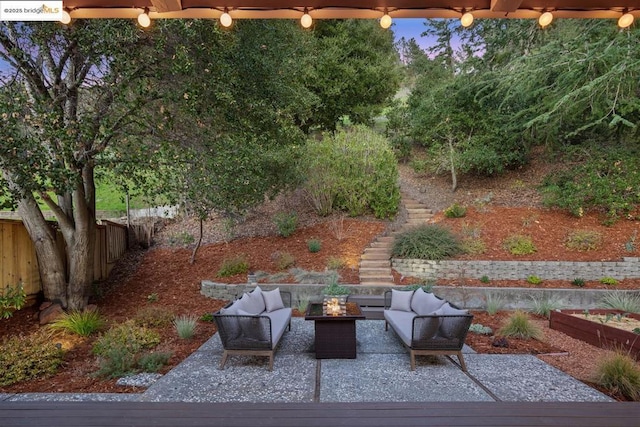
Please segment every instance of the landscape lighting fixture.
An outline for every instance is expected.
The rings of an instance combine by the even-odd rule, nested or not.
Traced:
[[[229,13],[227,8],[225,8],[224,12],[220,17],[220,23],[223,27],[228,28],[232,25],[233,21],[233,20]]]
[[[386,8],[384,14],[381,18],[379,24],[380,22],[380,26],[384,29],[388,29],[391,25],[392,23],[392,19],[388,14]]]
[[[150,11],[146,8],[145,8],[143,13],[139,14],[137,18],[137,21],[140,26],[144,28],[148,28],[151,24],[151,20],[148,13]]]
[[[631,13],[627,12],[626,12],[619,18],[617,23],[620,28],[627,28],[632,25],[634,21],[634,17]]]
[[[304,13],[302,16],[300,20],[301,26],[306,29],[306,28],[310,28],[313,22],[312,18],[309,14],[307,8],[304,9]]]
[[[548,27],[546,26],[550,25],[553,20],[553,15],[552,13],[547,11],[541,14],[538,20],[539,25],[543,28]]]
[[[473,14],[470,12],[465,12],[461,17],[460,21],[462,26],[466,28],[467,27],[471,26],[473,24],[474,18]]]
[[[62,16],[59,22],[60,22],[65,25],[67,25],[71,23],[71,17],[67,9],[63,9],[62,14]]]

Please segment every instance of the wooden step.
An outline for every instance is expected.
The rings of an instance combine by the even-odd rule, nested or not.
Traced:
[[[383,268],[390,269],[391,264],[389,259],[385,259],[387,260],[361,260],[360,263],[360,269],[375,268],[373,269]]]
[[[390,276],[391,274],[391,266],[387,266],[389,267],[360,267],[360,277],[365,276]]]
[[[421,208],[407,208],[407,211],[410,216],[414,214],[433,214],[433,212],[431,209],[423,208],[425,207]]]
[[[378,237],[376,241],[379,242],[392,242],[395,240],[394,236],[380,236],[382,237]]]
[[[360,284],[362,285],[369,286],[387,286],[391,287],[395,285],[392,279],[385,281],[373,281],[369,279],[365,280],[367,281],[361,280]]]
[[[368,261],[379,260],[389,260],[390,258],[390,254],[388,253],[366,253],[361,256],[361,260],[364,261],[364,260]]]
[[[385,254],[390,255],[391,250],[392,249],[388,247],[386,248],[374,248],[368,247],[370,248],[366,248],[364,252],[366,254]]]
[[[375,242],[371,243],[369,247],[372,248],[389,248],[393,246],[393,242],[391,241],[389,242]]]

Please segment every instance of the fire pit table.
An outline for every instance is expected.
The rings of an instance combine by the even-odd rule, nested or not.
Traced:
[[[322,303],[313,303],[309,305],[305,314],[305,320],[313,320],[315,324],[315,350],[317,359],[324,359],[343,358],[352,359],[356,358],[356,320],[366,319],[357,303],[347,302],[345,312],[332,314],[328,314]]]

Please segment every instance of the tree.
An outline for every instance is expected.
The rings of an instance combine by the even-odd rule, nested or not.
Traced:
[[[95,232],[95,193],[94,172],[102,154],[112,142],[122,135],[139,130],[136,113],[148,96],[143,90],[147,66],[153,64],[153,56],[147,55],[148,38],[126,21],[87,20],[74,22],[72,26],[61,26],[56,23],[0,23],[0,56],[15,70],[15,74],[5,81],[0,94],[0,111],[2,115],[0,162],[4,200],[17,208],[35,246],[45,298],[60,302],[66,309],[75,310],[84,308],[88,300],[87,289],[92,282]],[[55,230],[45,219],[38,204],[40,200],[54,213],[69,256],[69,268],[67,273],[64,258],[57,248]]]
[[[308,78],[306,85],[321,101],[314,109],[314,113],[303,128],[307,130],[315,126],[325,130],[335,130],[340,117],[348,116],[352,123],[368,124],[392,98],[398,90],[401,78],[398,55],[394,47],[392,32],[381,29],[374,20],[329,20],[317,22],[313,34],[314,39],[312,73]]]

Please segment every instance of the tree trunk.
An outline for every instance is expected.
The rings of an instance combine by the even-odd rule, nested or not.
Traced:
[[[449,148],[450,166],[452,181],[452,192],[455,192],[457,189],[457,176],[455,166],[455,152],[453,143],[453,139],[451,136],[448,138]]]
[[[65,309],[68,305],[66,287],[66,279],[64,251],[59,250],[56,241],[56,234],[52,227],[48,224],[33,197],[29,196],[18,202],[18,211],[34,245],[38,261],[38,265],[42,287],[45,299],[52,301],[59,302]]]
[[[198,220],[200,221],[199,226],[199,235],[197,243],[192,253],[191,259],[190,260],[190,264],[194,264],[197,252],[201,244],[202,239],[203,235],[203,219],[201,218]]]

